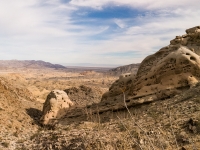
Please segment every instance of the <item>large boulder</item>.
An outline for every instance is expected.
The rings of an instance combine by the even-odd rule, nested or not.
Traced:
[[[43,125],[52,124],[53,124],[59,119],[66,114],[66,113],[69,108],[70,107],[74,105],[72,101],[70,100],[68,96],[64,91],[60,90],[54,90],[49,93],[43,106],[43,115],[40,120]]]
[[[106,101],[109,103],[113,103],[122,102],[123,94],[124,92],[128,103],[139,98],[141,102],[148,101],[152,101],[156,99],[161,99],[169,97],[177,94],[181,91],[189,88],[195,86],[199,82],[200,78],[200,26],[199,26],[186,30],[186,34],[182,36],[178,36],[169,43],[171,44],[161,49],[154,54],[147,57],[143,60],[140,66],[136,75],[132,74],[121,76],[110,88],[108,92],[103,95],[102,101]]]

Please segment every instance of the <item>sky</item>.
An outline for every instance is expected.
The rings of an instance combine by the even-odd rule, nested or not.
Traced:
[[[169,45],[170,41],[176,36],[185,34],[185,29],[200,25],[200,4],[199,0],[127,0],[0,0],[0,60],[9,60],[13,59],[24,60],[42,60],[54,63],[70,65],[82,65],[115,66],[141,62],[147,56],[154,53],[163,47]]]

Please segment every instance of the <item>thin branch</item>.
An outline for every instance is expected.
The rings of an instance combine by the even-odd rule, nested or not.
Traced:
[[[154,149],[152,150],[156,150],[155,149],[152,142],[151,141],[145,130],[135,121],[134,120],[133,116],[132,115],[127,106],[125,99],[125,95],[124,91],[122,91],[123,93],[124,103],[127,110],[130,116],[134,123],[135,124],[139,127],[139,129],[143,131],[145,133],[145,137],[146,136],[148,140],[151,145],[151,147]]]
[[[177,150],[179,150],[179,147],[176,139],[172,125],[171,116],[171,112],[168,106],[169,113],[169,117],[170,125],[172,133],[173,136],[175,141]]]
[[[139,146],[141,150],[143,150],[143,149],[140,145],[134,138],[131,134],[127,127],[125,126],[123,122],[118,115],[117,117],[120,121],[121,123],[127,131],[128,132],[130,136],[133,140],[135,143],[135,144]]]

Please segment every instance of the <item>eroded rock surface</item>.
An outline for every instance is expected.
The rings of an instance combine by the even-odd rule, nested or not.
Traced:
[[[74,87],[67,89],[64,90],[72,101],[77,105],[83,106],[90,105],[94,103],[99,103],[101,101],[102,91],[97,87],[93,88],[95,87],[92,87],[88,86],[82,85],[78,87]]]
[[[108,92],[104,93],[103,98],[108,97],[110,97],[118,95],[130,88],[131,84],[132,84],[132,80],[135,78],[135,74],[127,73],[125,74],[123,74],[119,76],[119,79],[114,82],[111,87],[110,87]],[[101,99],[104,100],[106,99]]]
[[[65,115],[70,106],[72,106],[74,105],[72,101],[70,100],[68,96],[64,91],[60,90],[53,90],[53,91],[49,93],[43,107],[43,115],[40,120],[41,120],[41,123],[45,125],[47,124],[51,124],[58,119],[59,119],[64,115]]]
[[[177,94],[183,89],[187,89],[195,85],[199,82],[200,78],[200,31],[200,26],[198,26],[193,28],[185,30],[187,34],[181,36],[177,36],[174,40],[170,41],[170,45],[160,49],[159,51],[154,54],[147,57],[143,60],[137,72],[136,76],[131,74],[120,77],[117,81],[113,83],[108,92],[103,95],[102,101],[106,101],[109,103],[123,101],[122,93],[124,92],[126,96],[127,102],[131,104],[135,100],[139,100],[141,103],[147,101],[152,101],[156,99],[160,99],[172,96]]]

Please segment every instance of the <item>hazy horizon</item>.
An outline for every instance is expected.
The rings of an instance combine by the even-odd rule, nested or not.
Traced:
[[[126,65],[130,65],[128,64],[117,64],[113,65],[109,64],[97,64],[93,63],[95,64],[91,63],[55,63],[49,62],[49,63],[62,65],[68,67],[92,67],[90,68],[94,67],[98,67],[96,68],[100,67],[101,69],[101,67],[110,68],[122,66]],[[4,59],[0,60],[1,61],[42,61],[47,62],[49,61],[39,60],[21,60],[17,59],[5,60],[6,59],[2,60]]]
[[[163,47],[169,45],[170,41],[176,36],[185,34],[185,29],[200,25],[200,8],[198,0],[180,0],[174,1],[170,0],[166,1],[146,0],[123,0],[72,0],[25,0],[27,1],[20,0],[16,1],[9,0],[0,2],[0,54],[0,59],[9,60],[15,59],[22,60],[41,60],[57,64],[90,64],[114,66],[125,65],[141,62],[146,56],[154,53]]]

